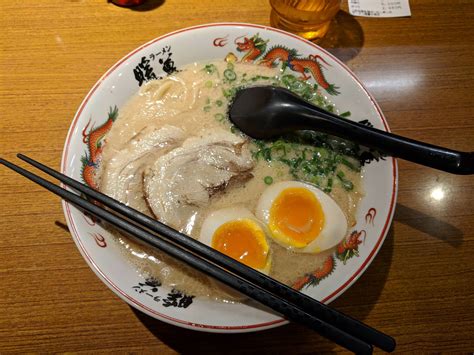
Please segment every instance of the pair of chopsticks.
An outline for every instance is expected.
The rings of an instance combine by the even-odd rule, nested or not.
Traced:
[[[287,319],[306,326],[316,331],[321,335],[355,353],[371,354],[374,346],[388,352],[395,350],[395,339],[363,323],[333,309],[237,261],[177,231],[172,228],[137,211],[101,193],[22,154],[17,154],[19,158],[76,190],[116,212],[111,212],[93,203],[78,195],[48,181],[12,163],[0,158],[0,163],[84,210],[115,226],[134,237],[166,253],[229,286],[279,313]]]

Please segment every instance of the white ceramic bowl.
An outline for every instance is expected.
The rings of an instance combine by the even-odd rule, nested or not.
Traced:
[[[329,95],[330,89],[323,91],[341,112],[351,110],[353,120],[368,120],[374,127],[388,131],[388,125],[374,99],[350,70],[332,55],[314,44],[299,37],[270,27],[239,23],[222,23],[203,25],[184,29],[162,36],[143,45],[122,58],[100,78],[84,99],[75,116],[66,139],[62,160],[62,172],[78,180],[84,180],[89,170],[94,168],[98,152],[95,145],[86,143],[110,127],[110,109],[116,106],[119,110],[138,89],[141,79],[164,76],[172,68],[179,68],[189,63],[223,58],[231,51],[240,59],[264,58],[266,52],[258,53],[258,48],[252,48],[252,39],[256,35],[268,42],[266,48],[278,46],[296,50],[300,56],[324,67],[323,74],[327,82],[338,88],[340,95]],[[188,297],[143,279],[134,267],[127,262],[112,240],[112,236],[104,229],[68,203],[63,203],[66,219],[74,240],[85,259],[92,269],[105,284],[122,299],[137,309],[153,317],[175,325],[196,330],[215,332],[246,332],[266,329],[284,324],[285,320],[276,315],[257,307],[241,304],[224,304],[205,299]],[[303,275],[296,286],[309,295],[326,303],[331,302],[355,282],[369,265],[382,245],[391,222],[397,194],[397,165],[393,158],[373,161],[366,165],[363,182],[366,195],[360,203],[357,214],[357,223],[352,229],[351,235],[339,247],[338,252],[326,260],[323,268],[315,271],[311,277]],[[246,38],[248,48],[237,52],[237,43],[244,43]],[[308,71],[309,80],[313,80],[313,74]]]

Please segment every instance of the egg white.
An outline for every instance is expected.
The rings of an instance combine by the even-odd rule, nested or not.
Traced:
[[[214,234],[219,227],[228,222],[248,219],[253,221],[261,228],[265,235],[265,247],[267,251],[267,259],[264,268],[261,269],[255,268],[257,270],[268,275],[271,268],[271,258],[268,241],[266,239],[268,233],[266,229],[249,210],[243,207],[231,207],[214,211],[205,219],[202,225],[199,240],[203,243],[211,247]]]
[[[295,252],[306,253],[318,253],[336,246],[346,235],[348,227],[348,222],[342,210],[332,198],[317,187],[306,183],[294,181],[285,181],[273,184],[265,189],[258,202],[256,210],[256,217],[268,226],[270,221],[270,210],[275,200],[283,190],[290,188],[304,188],[310,191],[316,198],[319,202],[323,211],[325,220],[324,225],[318,236],[314,240],[304,247],[299,248],[286,243],[280,239],[273,236],[271,230],[269,233],[273,240],[284,247]]]

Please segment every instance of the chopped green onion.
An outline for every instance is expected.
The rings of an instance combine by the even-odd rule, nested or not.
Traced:
[[[204,106],[203,109],[204,112],[209,112],[211,110],[211,106]]]
[[[208,74],[212,74],[217,71],[217,67],[213,64],[209,64],[205,65],[205,66],[203,70],[205,70]]]
[[[282,82],[287,85],[289,85],[294,84],[297,80],[297,79],[294,75],[290,74],[287,74],[282,77]]]
[[[311,179],[310,177],[310,182],[318,186],[321,186],[322,179],[320,175],[315,175],[314,177],[313,175]]]
[[[270,176],[266,176],[264,179],[264,183],[267,185],[271,185],[273,182],[273,178]]]
[[[330,192],[332,190],[333,180],[332,178],[328,178],[326,189],[330,190],[328,191]]]
[[[235,81],[237,77],[235,72],[231,69],[226,69],[223,74],[224,74],[224,77],[230,82]]]
[[[352,182],[344,178],[344,174],[342,171],[338,171],[338,172],[336,175],[337,177],[341,182],[344,188],[344,189],[348,191],[353,190],[353,186],[354,187]]]
[[[213,82],[211,81],[206,81],[205,86],[207,88],[211,88],[213,86]]]
[[[215,103],[218,107],[221,107],[223,104],[222,100],[216,100]]]
[[[352,182],[347,180],[344,180],[343,183],[343,187],[344,187],[346,191],[350,191],[353,190],[354,187]]]
[[[271,161],[272,159],[271,152],[271,148],[264,148],[262,151],[262,157],[267,161]]]
[[[344,118],[349,117],[351,116],[351,112],[350,111],[346,111],[346,112],[341,113],[339,116]]]
[[[227,64],[227,68],[231,70],[235,69],[234,68],[234,64],[232,62],[228,62]]]
[[[225,98],[230,98],[234,97],[236,93],[239,88],[238,87],[234,87],[227,90],[223,89],[222,88],[222,92]]]
[[[220,113],[216,113],[214,116],[219,122],[223,122],[225,119],[225,118],[224,114]]]
[[[359,172],[360,171],[360,167],[357,166],[350,161],[343,157],[341,159],[341,163],[343,164],[352,170]]]
[[[283,75],[281,79],[283,84],[289,88],[289,87],[293,86],[296,81],[297,80],[295,76],[290,74],[286,74],[288,75]]]

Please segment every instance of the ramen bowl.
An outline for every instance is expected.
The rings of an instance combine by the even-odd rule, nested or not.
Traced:
[[[312,43],[292,34],[269,27],[240,23],[220,23],[197,26],[176,31],[153,40],[139,47],[121,59],[100,78],[82,102],[69,129],[62,157],[62,172],[78,180],[86,182],[97,165],[101,142],[97,141],[110,127],[123,106],[139,89],[147,81],[162,78],[188,64],[214,60],[232,56],[238,61],[255,62],[264,57],[272,47],[291,55],[290,70],[303,75],[308,82],[319,84],[321,93],[342,112],[352,111],[349,118],[388,132],[389,127],[377,103],[352,72],[334,56]],[[101,280],[118,296],[133,307],[155,318],[180,327],[209,332],[247,332],[267,329],[285,324],[287,321],[271,311],[252,302],[236,303],[225,303],[202,297],[197,297],[163,286],[159,280],[145,277],[124,255],[113,235],[93,218],[83,213],[67,202],[62,202],[66,219],[73,238],[85,260]],[[333,301],[352,285],[368,267],[382,246],[392,219],[397,193],[397,162],[391,157],[381,158],[368,153],[365,160],[362,183],[365,194],[358,205],[355,224],[351,226],[348,235],[322,265],[309,274],[302,274],[292,286],[325,304]],[[311,65],[316,65],[321,70],[324,81],[312,74]]]

